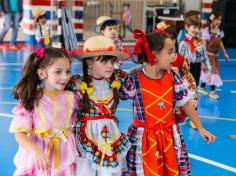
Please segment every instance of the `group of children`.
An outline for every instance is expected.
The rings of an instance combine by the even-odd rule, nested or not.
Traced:
[[[210,21],[207,29],[203,33],[204,39],[199,37],[201,19],[198,15],[190,13],[185,19],[186,33],[177,50],[176,46],[176,36],[171,26],[161,22],[149,35],[138,29],[132,31],[136,40],[134,51],[138,61],[143,67],[131,73],[127,73],[119,69],[119,64],[131,56],[124,50],[118,37],[116,28],[119,21],[115,19],[105,16],[98,18],[94,31],[102,35],[91,37],[84,42],[83,51],[77,54],[78,59],[82,62],[83,75],[70,75],[71,61],[66,50],[53,48],[42,48],[31,54],[23,69],[23,75],[13,90],[13,95],[20,102],[13,110],[15,117],[11,124],[10,131],[15,133],[16,139],[19,144],[19,149],[14,159],[16,170],[14,174],[18,176],[39,175],[47,176],[51,175],[64,176],[121,176],[127,167],[129,176],[150,176],[154,175],[169,176],[179,175],[183,176],[191,175],[189,159],[179,125],[187,115],[198,130],[201,137],[209,143],[214,142],[216,137],[203,127],[196,112],[197,103],[196,88],[200,78],[202,82],[201,90],[205,89],[206,84],[210,84],[213,92],[219,84],[220,79],[219,74],[218,55],[219,47],[224,48],[221,39],[224,35],[219,29],[219,16],[215,13],[209,17]],[[115,113],[120,99],[124,100],[133,99],[133,120],[126,134],[120,132],[115,121]],[[223,48],[224,55],[227,60],[228,56]]]

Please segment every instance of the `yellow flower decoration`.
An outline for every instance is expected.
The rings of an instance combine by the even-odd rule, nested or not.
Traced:
[[[121,83],[118,81],[113,81],[111,85],[112,88],[116,88],[119,89],[121,87]]]
[[[92,87],[88,87],[86,82],[83,81],[83,83],[82,81],[79,87],[82,91],[86,91],[88,95],[91,95],[93,91],[93,88]]]

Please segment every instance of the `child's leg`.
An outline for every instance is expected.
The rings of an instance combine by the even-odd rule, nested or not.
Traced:
[[[96,170],[92,168],[90,161],[86,158],[78,158],[77,163],[76,172],[76,176],[96,176]]]
[[[197,89],[198,93],[205,94],[203,95],[208,95],[208,93],[206,89],[205,90],[207,80],[207,76],[208,76],[206,71],[201,71],[201,75],[200,78],[201,84],[199,88]]]
[[[214,56],[209,56],[210,61],[212,68],[212,74],[210,83],[211,87],[211,92],[209,93],[209,97],[214,99],[218,99],[220,98],[216,91],[216,86],[218,87],[222,85],[223,84],[219,74],[219,59],[217,55],[212,55]]]
[[[201,69],[201,63],[190,63],[190,71],[194,78],[196,83],[196,86],[198,86],[200,77]]]

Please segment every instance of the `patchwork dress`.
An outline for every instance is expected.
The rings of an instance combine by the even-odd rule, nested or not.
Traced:
[[[106,172],[107,176],[108,175],[116,174],[121,175],[122,164],[122,160],[125,161],[125,157],[127,152],[130,147],[130,143],[128,139],[125,134],[120,133],[117,124],[114,120],[114,115],[117,107],[115,106],[114,101],[113,90],[110,86],[110,82],[105,79],[96,79],[91,77],[91,80],[93,87],[92,93],[89,95],[89,99],[90,107],[89,112],[84,112],[81,108],[78,112],[79,115],[77,123],[73,126],[78,140],[78,148],[81,153],[83,159],[78,164],[79,168],[78,171],[78,175],[96,175],[96,172],[102,173]],[[69,84],[70,89],[77,93],[81,100],[83,98],[85,91],[83,87],[82,89],[84,83],[81,79],[81,77],[77,75],[72,78],[73,81]],[[87,87],[87,91],[92,89]],[[119,77],[118,75],[115,76]]]
[[[209,30],[209,28],[205,28],[203,31],[203,40],[204,38],[206,40],[206,44],[207,52],[212,69],[212,73],[210,82],[208,82],[209,85],[214,85],[218,87],[223,85],[223,83],[220,76],[219,61],[219,51],[221,46],[222,39],[224,36],[224,35],[223,31],[220,31],[220,30],[215,33],[211,33]],[[207,76],[206,73],[203,72],[202,71],[200,80],[203,82],[207,83]]]
[[[15,116],[11,122],[10,131],[14,133],[21,132],[25,132],[34,143],[49,156],[51,167],[51,169],[47,171],[39,170],[36,168],[33,156],[28,150],[23,147],[19,145],[19,148],[14,158],[14,163],[16,167],[15,176],[74,176],[76,173],[76,161],[79,155],[78,154],[76,147],[74,134],[71,132],[72,118],[77,107],[77,99],[75,95],[71,92],[67,91],[63,91],[53,92],[44,91],[42,96],[39,100],[38,104],[35,104],[34,108],[30,111],[25,109],[20,103],[13,109],[13,113]]]
[[[177,125],[173,115],[174,108],[182,106],[192,98],[188,94],[186,82],[185,83],[181,77],[174,73],[167,73],[166,71],[162,79],[152,79],[146,76],[144,70],[133,75],[128,76],[123,85],[120,95],[124,100],[130,98],[134,100],[134,118],[132,124],[129,128],[128,135],[132,145],[127,155],[127,162],[130,176],[152,176],[156,175],[167,176],[177,176],[179,175],[184,176],[191,175],[189,161],[184,142],[178,125]]]

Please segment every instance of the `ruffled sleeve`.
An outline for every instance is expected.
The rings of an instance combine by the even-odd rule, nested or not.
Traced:
[[[71,117],[71,124],[74,124],[78,119],[78,112],[80,100],[80,98],[76,93],[72,93],[73,95],[73,111]]]
[[[192,98],[193,94],[189,91],[188,90],[188,84],[186,80],[181,77],[181,76],[174,72],[173,71],[174,87],[175,90],[174,95],[175,107],[180,107],[187,103]]]
[[[77,94],[79,97],[80,99],[83,95],[84,94],[80,91],[79,87],[81,83],[82,82],[81,77],[80,75],[73,75],[70,80],[68,84],[67,85],[66,89],[71,91]]]
[[[135,95],[135,86],[134,81],[132,75],[127,74],[126,72],[119,70],[118,69],[117,74],[121,83],[121,87],[119,93],[119,97],[124,100],[129,99],[133,99]]]
[[[23,132],[30,133],[33,127],[33,118],[32,111],[27,110],[20,104],[19,104],[14,108],[13,108],[12,112],[14,115],[14,117],[11,123],[9,131],[13,133],[18,132]]]
[[[223,38],[224,36],[224,31],[222,29],[220,32],[220,37]]]
[[[211,38],[211,36],[209,32],[209,28],[208,27],[204,29],[202,33],[202,38],[205,40],[209,41]]]

